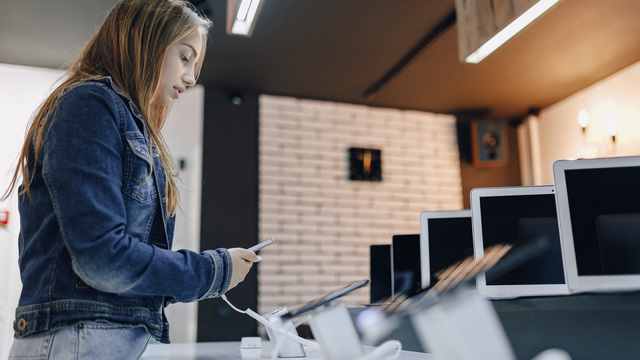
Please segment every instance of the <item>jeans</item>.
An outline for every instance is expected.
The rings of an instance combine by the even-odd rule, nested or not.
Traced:
[[[62,328],[47,334],[30,336],[15,339],[9,355],[9,360],[38,360],[61,359],[67,360],[86,359],[138,359],[146,349],[150,336],[145,327],[139,326],[123,325],[97,321],[95,322],[87,322]]]

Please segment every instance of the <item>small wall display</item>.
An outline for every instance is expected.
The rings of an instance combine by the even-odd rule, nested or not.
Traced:
[[[505,121],[499,120],[476,120],[471,123],[472,156],[474,165],[479,167],[500,166],[506,165],[507,161],[507,138],[506,125]]]
[[[0,228],[6,228],[9,222],[9,210],[0,210]]]
[[[349,164],[349,180],[356,181],[366,181],[377,182],[382,181],[381,158],[381,150],[377,149],[371,149],[350,147],[348,150]]]

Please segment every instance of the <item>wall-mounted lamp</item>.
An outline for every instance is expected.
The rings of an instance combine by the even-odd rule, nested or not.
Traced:
[[[587,132],[586,131],[586,129],[589,123],[589,113],[585,110],[584,109],[580,111],[578,115],[578,121],[583,133]]]
[[[607,129],[608,133],[611,135],[612,142],[616,143],[616,137],[618,126],[616,121],[614,117],[612,116],[607,119]]]
[[[258,15],[262,7],[264,0],[227,0],[227,19],[226,30],[227,34],[234,35],[244,36],[248,37],[252,35]]]

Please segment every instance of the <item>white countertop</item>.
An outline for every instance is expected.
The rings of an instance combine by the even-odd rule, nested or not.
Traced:
[[[154,360],[167,359],[176,360],[185,360],[214,359],[218,360],[237,359],[271,359],[271,344],[268,342],[262,342],[262,349],[244,349],[240,350],[240,341],[235,342],[213,342],[186,344],[150,344],[141,359]],[[433,360],[434,356],[425,353],[408,351],[403,351],[399,359],[406,360]],[[305,347],[306,357],[299,359],[318,360],[324,359],[320,349]],[[364,348],[372,349],[369,346]]]

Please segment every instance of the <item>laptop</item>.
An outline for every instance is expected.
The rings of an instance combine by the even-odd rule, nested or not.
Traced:
[[[452,265],[465,259],[473,254],[473,239],[470,209],[451,211],[423,211],[420,216],[420,248],[421,270],[424,287],[430,287],[436,283],[436,275]]]
[[[471,190],[471,204],[473,231],[474,251],[477,259],[483,258],[485,249],[493,245],[508,244],[515,246],[533,241],[544,241],[545,249],[536,257],[497,276],[489,277],[484,273],[477,276],[477,289],[480,294],[494,299],[533,296],[564,295],[570,293],[565,279],[564,264],[556,211],[555,191],[553,186],[513,186],[511,187],[479,188]]]
[[[556,188],[558,215],[566,264],[567,281],[571,292],[635,290],[640,288],[640,157],[619,157],[615,158],[564,160],[555,162],[553,166],[554,180]]]

